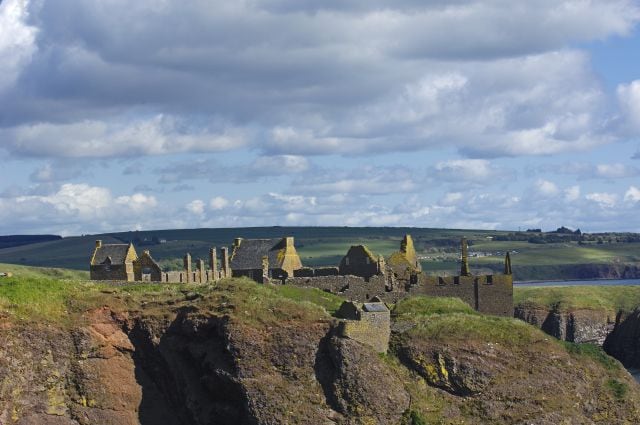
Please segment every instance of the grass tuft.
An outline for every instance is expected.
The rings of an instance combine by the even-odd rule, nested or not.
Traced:
[[[425,316],[436,314],[461,313],[472,314],[477,314],[470,306],[458,298],[442,297],[432,297],[417,296],[406,298],[398,302],[393,310],[393,314],[399,319],[409,319],[414,317]]]
[[[588,357],[600,364],[609,370],[616,370],[620,367],[617,361],[605,353],[603,349],[595,344],[585,343],[577,343],[562,341],[560,341],[564,346],[567,352],[573,355]]]

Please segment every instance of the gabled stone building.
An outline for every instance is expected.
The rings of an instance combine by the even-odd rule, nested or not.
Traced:
[[[339,266],[339,275],[350,275],[362,277],[366,279],[384,273],[385,266],[383,258],[375,256],[365,245],[357,245],[351,246],[347,253],[342,259]]]
[[[244,276],[260,282],[265,278],[282,279],[294,276],[294,272],[302,268],[302,263],[295,247],[293,237],[286,237],[281,239],[247,239],[239,238],[235,239],[230,261],[230,266],[232,273],[232,277],[240,277]]]
[[[134,247],[131,243],[127,244],[103,244],[101,240],[97,240],[93,254],[90,261],[90,278],[93,280],[110,280],[131,281],[135,280],[133,263],[138,257]]]
[[[142,255],[133,261],[134,279],[136,281],[147,281],[158,282],[162,281],[162,269],[151,256],[149,250],[145,250]]]

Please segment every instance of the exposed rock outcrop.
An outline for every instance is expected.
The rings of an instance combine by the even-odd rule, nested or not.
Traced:
[[[569,311],[563,311],[556,308],[549,309],[539,308],[531,308],[524,306],[516,306],[514,310],[514,317],[518,318],[526,322],[538,327],[548,334],[565,341],[580,343],[592,343],[602,346],[605,340],[614,327],[616,313],[602,310],[590,310],[586,309]]]
[[[389,353],[383,356],[364,344],[336,335],[334,320],[318,305],[277,296],[268,287],[234,281],[211,290],[158,293],[137,299],[122,297],[114,306],[93,309],[66,323],[34,323],[0,317],[0,425],[211,425],[274,425],[278,424],[371,425],[399,424],[408,417],[422,417],[426,423],[458,424],[463,423],[547,424],[570,423],[618,424],[631,423],[640,416],[640,393],[628,374],[614,361],[602,363],[602,359],[568,351],[565,346],[518,320],[484,316],[462,310],[425,314],[421,311],[405,312],[401,323],[394,327]],[[101,299],[111,302],[116,295],[110,294]]]
[[[608,336],[604,344],[605,351],[623,363],[626,367],[640,367],[640,309],[637,309],[629,314],[619,313],[616,318],[615,328]]]

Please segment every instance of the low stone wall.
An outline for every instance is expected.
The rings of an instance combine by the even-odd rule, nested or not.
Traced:
[[[337,276],[301,277],[288,278],[283,281],[287,285],[292,285],[302,287],[311,287],[316,288],[342,296],[349,300],[364,302],[370,300],[373,296],[378,296],[383,298],[386,293],[385,286],[385,278],[382,276],[374,276],[368,281],[361,277],[348,275],[344,276],[339,275]]]
[[[220,272],[214,272],[211,270],[205,270],[202,274],[198,271],[191,271],[188,276],[187,271],[176,271],[166,272],[162,273],[162,282],[167,283],[209,283],[220,279]]]

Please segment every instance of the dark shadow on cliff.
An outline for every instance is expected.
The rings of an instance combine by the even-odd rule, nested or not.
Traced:
[[[234,359],[228,348],[227,322],[225,318],[210,317],[194,319],[188,315],[195,311],[189,307],[180,310],[175,319],[167,325],[161,318],[145,318],[136,320],[127,332],[135,350],[133,357],[136,379],[142,388],[142,399],[139,409],[140,425],[218,425],[255,424],[255,420],[249,415],[247,396],[237,377]]]
[[[316,355],[314,366],[315,377],[322,387],[326,402],[333,410],[337,411],[341,410],[338,400],[335,393],[334,384],[336,377],[336,366],[333,361],[331,355],[331,339],[334,334],[334,330],[330,329],[324,337],[320,341]]]

